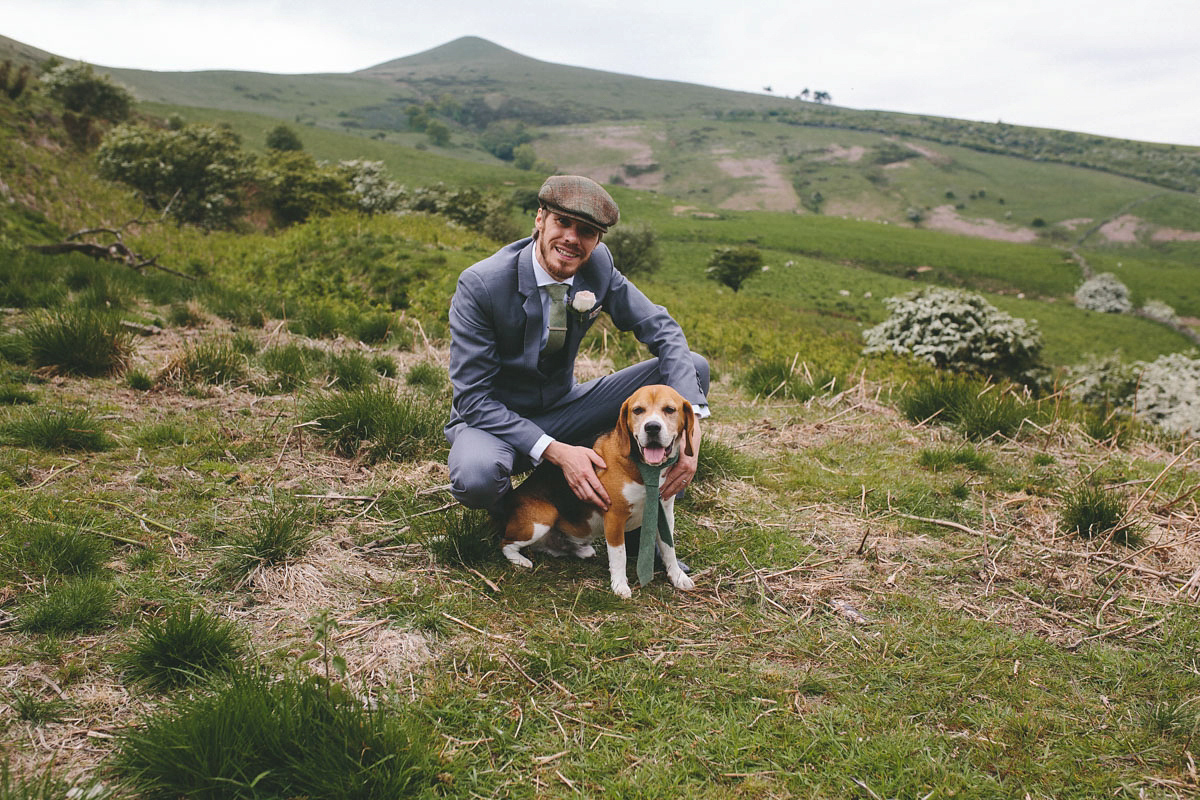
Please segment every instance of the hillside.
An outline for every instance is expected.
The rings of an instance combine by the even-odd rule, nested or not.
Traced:
[[[1061,131],[847,108],[553,64],[524,56],[476,37],[466,37],[434,49],[343,75],[281,75],[220,71],[181,73],[109,70],[144,101],[163,105],[259,114],[314,128],[336,129],[411,146],[424,139],[410,115],[416,111],[447,126],[452,138],[445,154],[502,166],[511,162],[513,146],[526,142],[545,166],[668,193],[690,203],[734,209],[781,210],[868,218],[980,236],[1069,241],[1081,226],[1114,224],[1146,243],[1200,237],[1200,148],[1132,142]],[[1145,202],[1139,213],[1120,221],[1123,208]],[[0,51],[20,48],[11,40],[0,43]],[[1161,196],[1167,203],[1146,203]]]

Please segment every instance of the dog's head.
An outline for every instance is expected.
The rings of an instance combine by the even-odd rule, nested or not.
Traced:
[[[620,446],[634,458],[639,458],[650,466],[658,466],[676,455],[682,443],[686,456],[694,455],[691,442],[695,423],[694,411],[690,403],[671,387],[664,385],[652,385],[638,389],[623,403],[616,431]]]

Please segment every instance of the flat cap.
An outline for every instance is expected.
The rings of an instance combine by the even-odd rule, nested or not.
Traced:
[[[549,177],[539,191],[538,198],[541,205],[555,212],[587,223],[605,232],[619,221],[619,210],[617,204],[605,189],[591,179],[581,176],[559,176]]]

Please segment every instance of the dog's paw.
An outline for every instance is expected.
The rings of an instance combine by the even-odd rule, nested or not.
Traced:
[[[586,545],[578,548],[575,552],[575,557],[582,559],[593,558],[596,554],[596,550],[590,545]]]
[[[682,572],[677,570],[674,574],[667,575],[676,589],[683,590],[691,590],[695,588],[694,581],[687,575]]]
[[[516,566],[524,568],[533,568],[533,562],[519,552],[519,548],[510,545],[502,548],[502,552],[509,561]]]
[[[615,594],[624,599],[630,599],[632,595],[631,589],[626,581],[613,581],[611,585]]]

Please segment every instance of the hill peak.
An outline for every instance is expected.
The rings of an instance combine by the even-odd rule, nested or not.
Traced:
[[[464,36],[447,43],[412,55],[399,58],[369,67],[358,72],[374,72],[392,70],[398,67],[423,67],[453,65],[458,66],[470,63],[510,60],[534,61],[528,57],[478,36]]]

